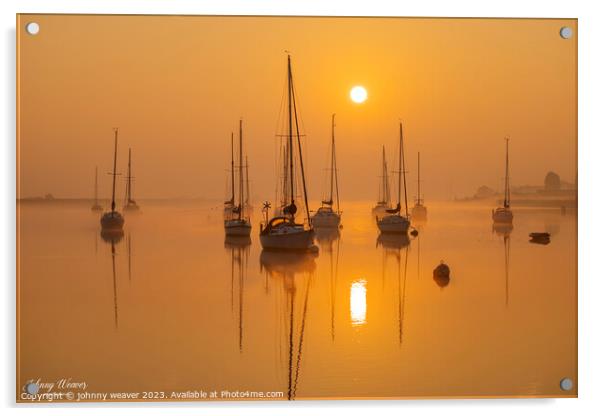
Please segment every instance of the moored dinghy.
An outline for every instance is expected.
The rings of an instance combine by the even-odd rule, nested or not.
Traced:
[[[547,232],[533,232],[529,234],[531,244],[532,243],[534,243],[546,245],[550,243],[550,234]]]
[[[227,218],[224,223],[225,232],[227,236],[249,236],[252,228],[250,220],[245,214],[246,200],[244,194],[245,193],[243,157],[242,121],[240,119],[239,126],[239,147],[238,186],[239,190],[238,195],[239,199],[238,204],[233,207],[232,212],[232,218]]]
[[[332,116],[332,137],[331,144],[330,167],[330,176],[328,197],[324,200],[322,200],[322,205],[314,215],[312,218],[312,225],[316,228],[338,228],[341,221],[341,214],[339,206],[338,177],[335,148],[335,137],[334,133],[335,121],[335,113]],[[336,212],[333,208],[335,194],[336,196]]]
[[[261,224],[260,237],[261,244],[264,249],[273,250],[318,250],[314,243],[314,233],[309,216],[309,211],[300,138],[291,65],[291,58],[288,54],[287,66],[288,126],[288,132],[284,141],[283,180],[281,184],[282,188],[282,200],[286,205],[282,206],[278,215],[269,219],[269,203],[264,204],[265,222]],[[296,193],[295,166],[297,158],[302,182],[302,192],[307,218],[307,224],[296,222],[297,207],[295,199]],[[295,153],[295,146],[298,150]]]
[[[410,226],[410,222],[408,213],[407,198],[407,191],[405,175],[405,167],[403,145],[403,130],[401,122],[400,125],[399,161],[398,170],[398,202],[396,208],[386,210],[387,215],[376,218],[377,226],[382,233],[407,233]],[[403,178],[405,209],[405,216],[401,216],[401,184]]]
[[[115,210],[116,205],[115,200],[116,172],[117,157],[118,135],[118,130],[116,127],[114,130],[115,135],[114,142],[114,159],[112,175],[112,190],[111,211],[104,213],[101,218],[100,221],[103,232],[122,232],[124,223],[124,219],[120,212]]]

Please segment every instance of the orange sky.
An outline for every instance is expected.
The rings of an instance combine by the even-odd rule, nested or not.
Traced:
[[[558,172],[564,180],[574,182],[576,169],[576,69],[577,39],[561,40],[558,29],[569,25],[576,34],[576,20],[344,18],[21,15],[18,24],[19,197],[37,196],[50,192],[57,197],[91,197],[95,164],[99,166],[101,196],[108,196],[112,149],[112,127],[120,126],[119,170],[125,173],[127,148],[132,146],[135,181],[133,197],[224,197],[231,130],[236,130],[239,117],[244,118],[253,200],[273,199],[275,186],[275,130],[285,78],[286,50],[292,51],[295,81],[307,139],[309,195],[312,200],[321,197],[330,130],[330,115],[336,112],[341,198],[376,199],[381,145],[387,145],[392,165],[400,118],[404,121],[410,197],[415,194],[416,152],[421,150],[425,198],[446,198],[471,194],[482,184],[502,189],[504,136],[511,137],[511,179],[513,184],[540,184],[549,169]],[[358,84],[365,86],[370,97],[362,106],[349,101],[349,89]],[[42,30],[34,37],[22,30],[28,21],[38,21]],[[123,182],[119,184],[118,195],[123,195]]]

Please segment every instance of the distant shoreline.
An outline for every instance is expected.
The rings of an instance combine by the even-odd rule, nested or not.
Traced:
[[[56,198],[34,197],[26,197],[24,198],[16,198],[16,202],[54,203],[94,203],[94,198]],[[171,202],[175,201],[190,202],[216,202],[214,203],[222,202],[222,200],[217,198],[214,199],[210,198],[196,197],[185,198],[182,197],[178,198],[136,198],[137,201],[142,202]],[[99,204],[110,204],[110,199],[106,198],[99,198],[98,200]]]

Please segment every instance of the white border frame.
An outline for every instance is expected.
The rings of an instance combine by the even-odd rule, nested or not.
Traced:
[[[28,414],[38,411],[51,414],[80,414],[84,406],[86,413],[93,415],[125,410],[134,414],[163,414],[168,411],[186,414],[198,414],[200,410],[214,414],[244,413],[261,415],[282,413],[328,415],[334,411],[357,415],[376,411],[380,414],[398,414],[403,411],[425,414],[468,415],[506,415],[510,412],[525,412],[550,415],[591,414],[599,412],[602,407],[600,372],[602,346],[599,319],[602,315],[602,282],[597,261],[598,251],[596,236],[602,235],[601,214],[595,215],[602,202],[594,178],[602,178],[600,155],[602,133],[598,103],[602,96],[601,80],[602,68],[602,16],[595,1],[579,0],[528,2],[524,0],[487,1],[467,0],[428,0],[405,2],[378,0],[363,1],[349,0],[219,0],[84,0],[24,0],[11,2],[4,0],[0,4],[3,39],[1,43],[3,62],[0,66],[4,95],[0,101],[0,116],[3,129],[0,193],[2,198],[0,222],[0,260],[5,272],[2,277],[1,320],[0,406],[7,408],[6,414]],[[202,14],[391,16],[482,17],[546,17],[579,19],[578,97],[579,113],[579,227],[579,399],[505,399],[386,401],[321,401],[286,403],[202,403],[74,405],[15,405],[15,184],[16,180],[15,83],[15,13],[99,13],[122,14]]]

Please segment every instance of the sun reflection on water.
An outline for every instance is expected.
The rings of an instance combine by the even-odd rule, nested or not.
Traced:
[[[362,279],[353,282],[351,286],[350,295],[350,308],[351,322],[353,326],[362,325],[366,323],[366,314],[367,310],[366,291],[367,293],[366,285],[366,281]]]

